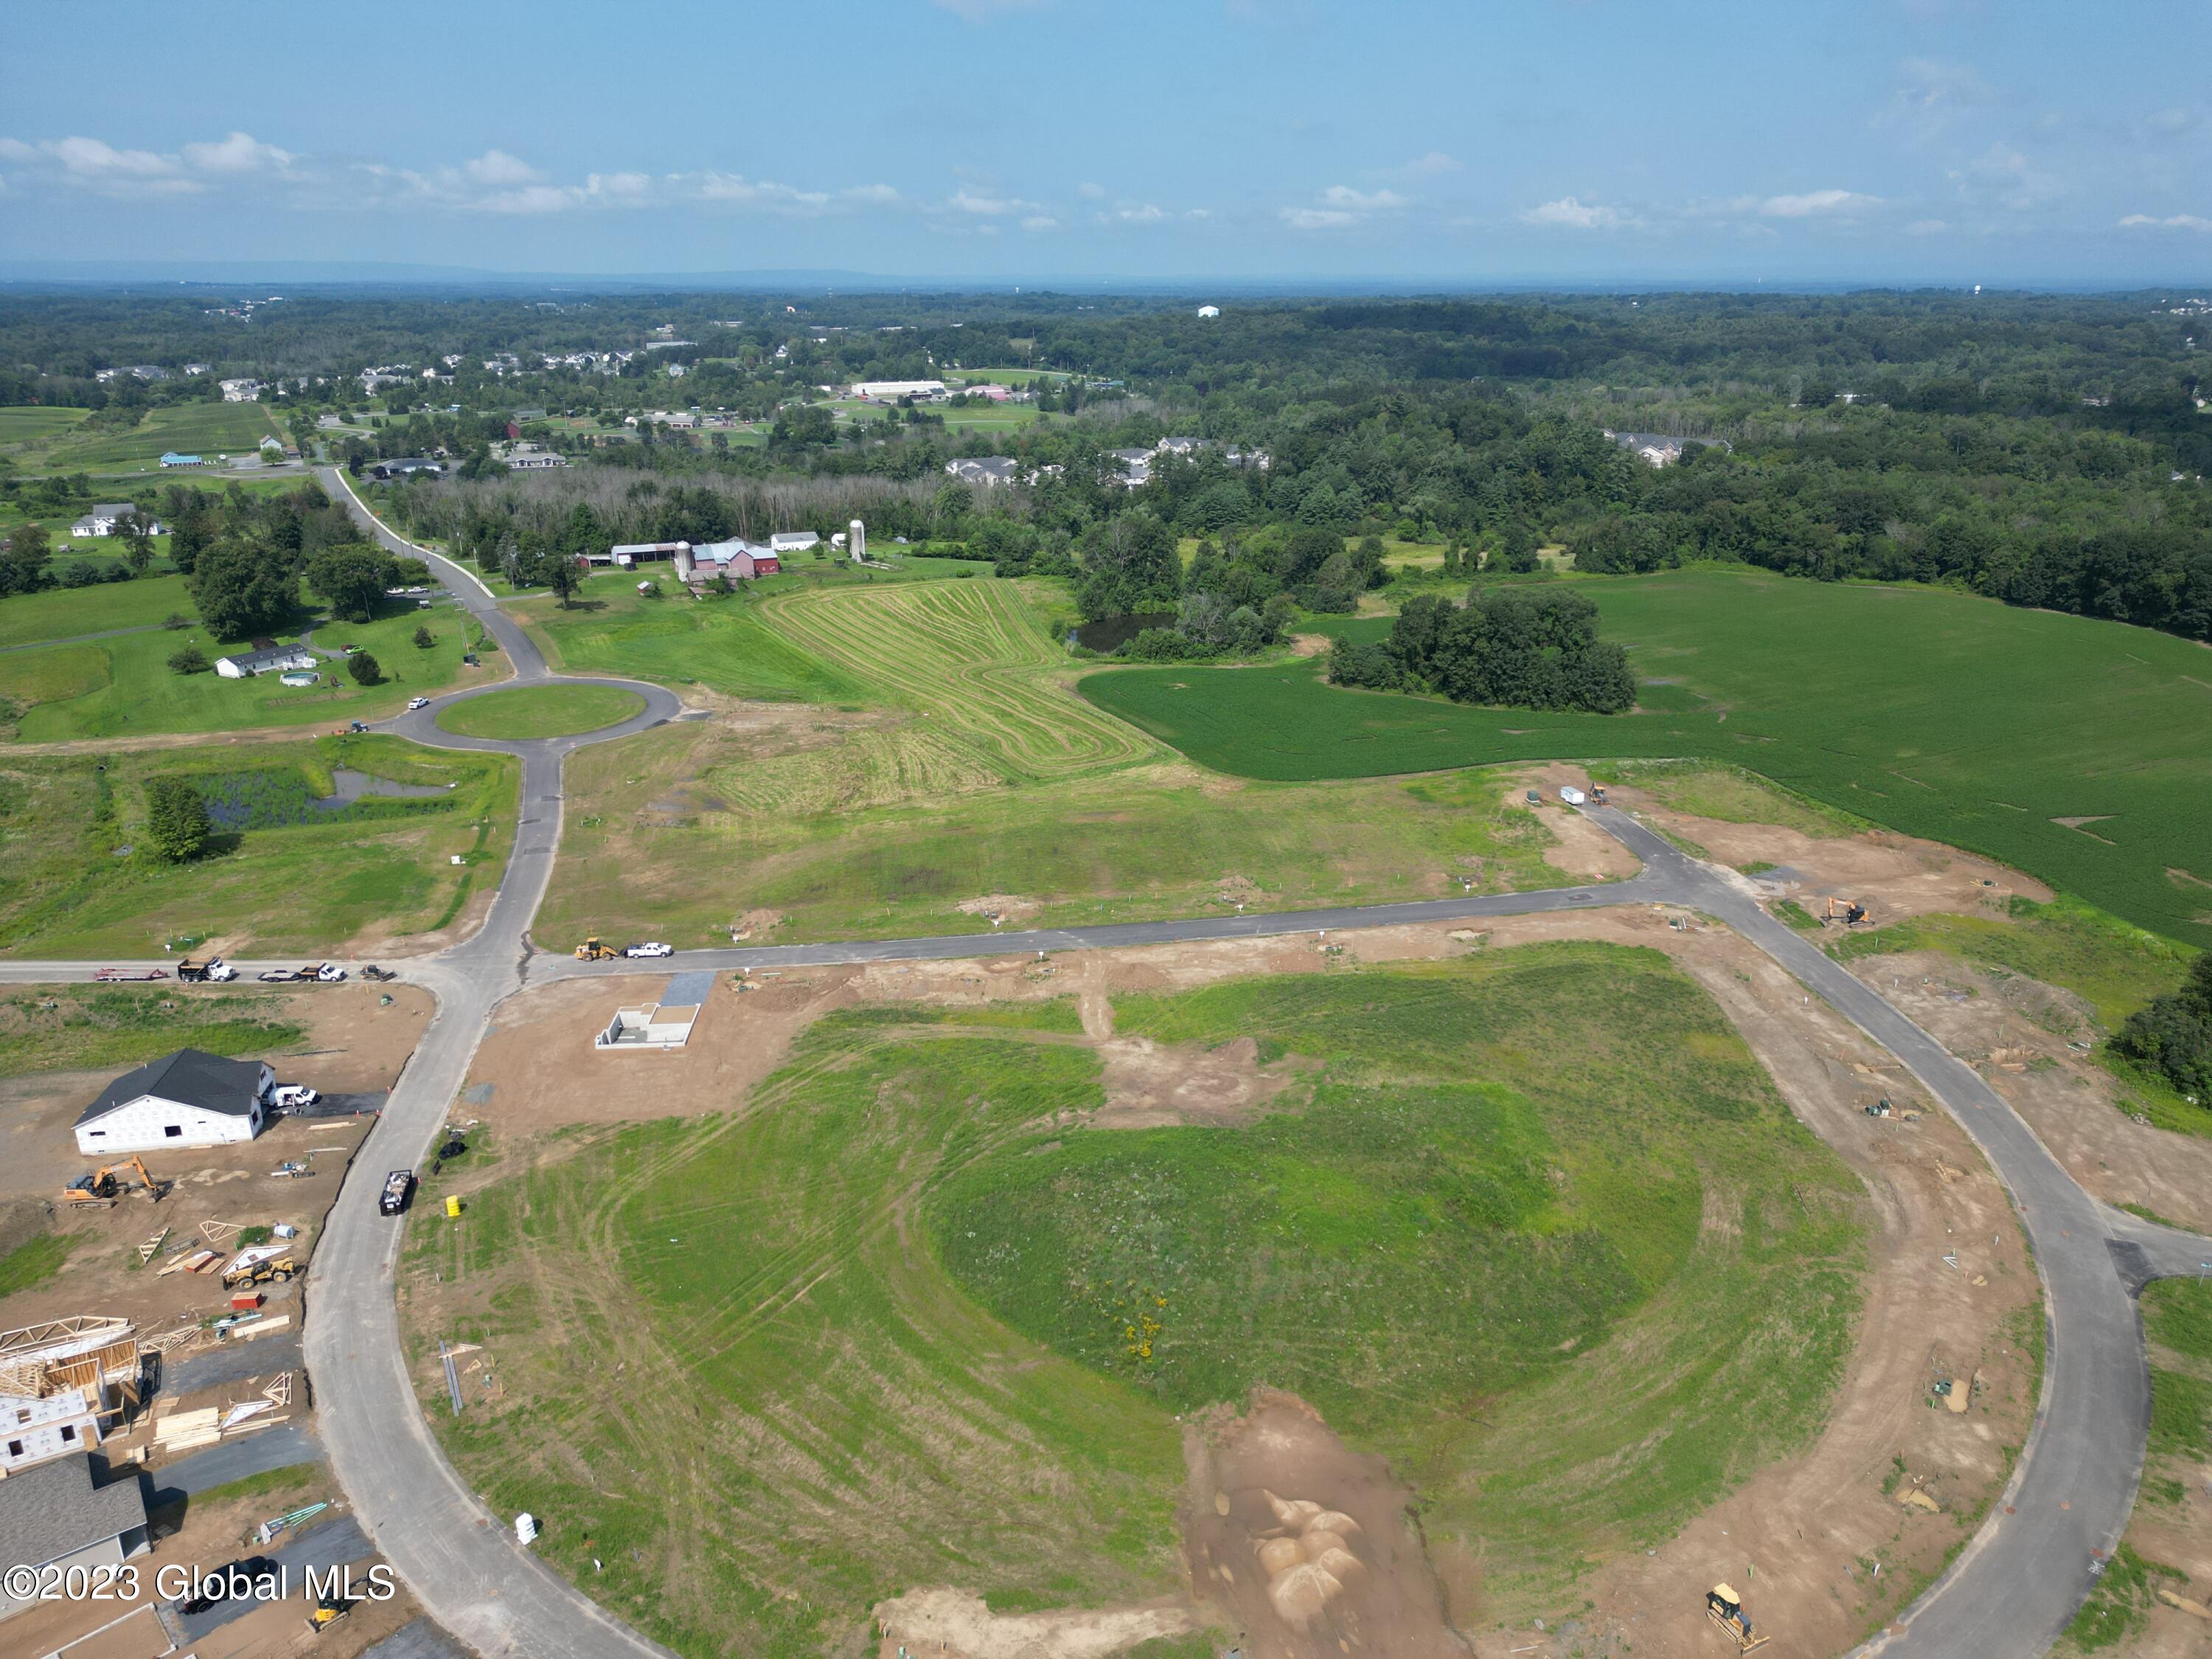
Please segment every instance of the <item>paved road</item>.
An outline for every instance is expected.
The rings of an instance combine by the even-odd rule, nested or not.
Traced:
[[[1665,902],[1692,907],[1735,929],[1896,1055],[1972,1134],[2011,1190],[2032,1241],[2047,1296],[2047,1363],[2039,1412],[2002,1503],[1943,1577],[1861,1656],[1871,1659],[2016,1659],[2045,1652],[2093,1585],[2099,1551],[2109,1554],[2125,1526],[2140,1474],[2148,1417],[2148,1370],[2134,1292],[2153,1276],[2212,1272],[2212,1242],[2141,1221],[2092,1200],[1987,1083],[1873,991],[1765,911],[1736,873],[1688,858],[1618,810],[1591,807],[1589,815],[1642,858],[1643,874],[1616,884],[1408,904],[923,939],[683,952],[659,969],[763,967],[1099,948],[1455,920],[1613,904]],[[517,847],[484,927],[464,945],[398,966],[437,994],[440,1006],[359,1160],[372,1176],[342,1188],[310,1269],[305,1345],[331,1462],[363,1522],[434,1618],[484,1654],[547,1659],[613,1659],[662,1653],[514,1544],[504,1517],[489,1516],[443,1457],[416,1404],[398,1332],[392,1281],[400,1228],[375,1213],[375,1171],[422,1162],[443,1125],[494,1008],[526,982],[636,969],[532,953],[527,936],[558,844],[561,759],[574,748],[672,717],[673,695],[639,684],[647,712],[603,733],[524,744],[459,739],[424,719],[386,725],[432,744],[499,749],[523,758],[524,784]],[[355,510],[385,545],[427,559],[508,653],[519,684],[551,678],[538,651],[470,573],[385,531],[355,501]],[[325,488],[350,496],[334,469],[323,471]]]
[[[345,1517],[323,1523],[293,1537],[281,1547],[263,1551],[285,1570],[294,1598],[305,1602],[305,1571],[311,1567],[319,1571],[364,1561],[377,1550],[355,1519]],[[250,1596],[226,1600],[196,1613],[173,1611],[173,1616],[188,1642],[198,1642],[220,1627],[266,1604]],[[198,1565],[211,1573],[257,1551],[243,1547],[237,1556],[203,1561]],[[357,1570],[355,1577],[356,1588],[365,1588],[365,1573]]]
[[[183,1459],[148,1476],[149,1506],[161,1506],[262,1473],[320,1460],[324,1454],[310,1425],[295,1421],[229,1440]]]

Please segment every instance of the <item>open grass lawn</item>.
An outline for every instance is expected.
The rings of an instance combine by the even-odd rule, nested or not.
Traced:
[[[1012,913],[1021,925],[1055,926],[1347,902],[1384,902],[1468,891],[1517,890],[1571,880],[1540,858],[1549,837],[1531,813],[1505,803],[1506,782],[1482,770],[1430,780],[1273,785],[1204,779],[1179,764],[1132,767],[1099,775],[1007,786],[985,758],[921,720],[866,723],[825,717],[772,735],[685,722],[569,757],[562,858],[543,915],[546,938],[597,931],[663,938],[684,947],[727,942],[729,927],[749,911],[774,910],[786,918],[776,941],[991,931],[975,900],[1007,894],[1036,905]]]
[[[313,627],[314,645],[329,650],[351,645],[375,656],[386,678],[375,687],[358,687],[336,657],[321,664],[322,685],[288,688],[275,674],[234,681],[210,672],[180,676],[167,666],[169,658],[189,641],[212,659],[241,643],[212,640],[203,628],[131,635],[92,643],[0,655],[0,696],[16,706],[16,738],[25,743],[331,724],[381,717],[399,709],[410,696],[488,679],[497,670],[465,667],[463,615],[451,606],[421,611],[410,602],[392,602],[380,618],[365,625],[326,621]],[[415,629],[427,624],[434,643],[426,650],[411,643]],[[149,584],[132,583],[85,592],[107,593]],[[297,626],[283,635],[287,641],[301,637]]]
[[[1124,1029],[1170,1042],[1248,1036],[1311,1062],[1272,1115],[1248,1127],[1104,1131],[1068,1127],[1103,1098],[1099,1063],[1060,1006],[991,1011],[988,1023],[908,1007],[842,1012],[812,1026],[741,1115],[601,1132],[568,1158],[483,1188],[459,1224],[438,1219],[434,1179],[407,1224],[409,1344],[430,1418],[465,1477],[496,1509],[549,1516],[540,1551],[605,1605],[684,1654],[811,1655],[860,1646],[873,1601],[950,1582],[1035,1607],[1172,1593],[1182,1578],[1174,1514],[1184,1485],[1176,1413],[1266,1382],[1301,1389],[1357,1447],[1386,1453],[1419,1490],[1423,1528],[1480,1558],[1495,1617],[1551,1607],[1588,1553],[1651,1540],[1814,1431],[1846,1358],[1863,1249],[1863,1202],[1842,1165],[1795,1121],[1711,1001],[1654,952],[1559,945],[1428,967],[1273,979],[1121,1004]],[[437,1337],[484,1342],[506,1393],[453,1419],[433,1359]],[[1126,1337],[1137,1292],[1152,1293],[1148,1342]]]
[[[564,610],[550,599],[527,600],[511,608],[530,626],[552,664],[570,672],[622,674],[675,684],[697,684],[729,696],[775,701],[854,702],[864,695],[860,686],[798,648],[762,623],[757,601],[739,597],[697,602],[681,596],[672,572],[663,567],[659,576],[665,597],[649,599],[636,593],[634,584],[646,576],[595,574],[587,581],[574,608]]]
[[[1599,604],[1607,635],[1632,647],[1648,712],[1613,717],[1492,709],[1328,687],[1320,665],[1115,670],[1085,678],[1082,694],[1211,767],[1241,775],[1288,780],[1406,773],[1504,759],[1712,757],[1773,779],[1801,794],[1897,830],[1991,854],[2141,926],[2199,946],[2212,946],[2212,817],[2204,813],[2206,734],[2212,732],[2212,653],[2169,635],[1931,590],[1868,584],[1824,584],[1735,569],[1701,568],[1577,584]]]
[[[0,647],[10,647],[114,629],[160,624],[173,613],[194,617],[196,612],[181,576],[167,574],[81,589],[55,589],[0,599]]]
[[[526,739],[572,735],[615,725],[641,712],[646,703],[640,695],[617,686],[539,685],[490,693],[441,709],[435,720],[441,728],[460,735],[503,739]]]
[[[373,736],[65,755],[0,751],[0,952],[29,957],[158,957],[168,944],[220,939],[228,954],[337,952],[356,939],[367,945],[445,926],[479,884],[495,885],[513,835],[516,775],[507,757],[428,750],[392,738]],[[173,774],[198,780],[222,827],[210,855],[184,866],[161,866],[117,849],[135,847],[144,818],[144,780]],[[371,796],[339,812],[307,805],[331,794],[337,765],[404,785],[457,787],[439,795],[403,799]]]
[[[35,405],[0,405],[0,446],[9,446],[54,438],[69,432],[88,417],[91,411],[82,409]]]
[[[266,409],[257,404],[192,403],[152,409],[137,426],[122,431],[68,433],[24,453],[18,463],[29,471],[112,473],[132,471],[172,477],[159,467],[159,456],[169,451],[202,455],[211,469],[219,466],[216,456],[255,453],[263,437],[283,437]]]

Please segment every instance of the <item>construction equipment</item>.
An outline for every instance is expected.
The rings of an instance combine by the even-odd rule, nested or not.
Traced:
[[[156,1182],[137,1155],[133,1155],[121,1163],[103,1166],[71,1182],[61,1191],[60,1200],[64,1206],[98,1204],[112,1206],[128,1188],[118,1177],[124,1172],[135,1172],[138,1183],[137,1190],[143,1190],[155,1202],[167,1192],[167,1184]]]
[[[373,982],[387,982],[397,979],[397,974],[375,964],[368,964],[360,970],[362,978]]]
[[[235,969],[217,957],[210,957],[201,963],[186,958],[179,963],[177,970],[178,980],[185,982],[226,981],[236,978]]]
[[[581,945],[576,948],[574,954],[576,959],[592,961],[616,958],[619,954],[617,951],[605,945],[599,936],[592,935]]]
[[[1742,1608],[1741,1599],[1727,1583],[1716,1585],[1705,1598],[1707,1619],[1729,1634],[1740,1654],[1747,1654],[1768,1644],[1771,1638],[1753,1635],[1752,1626]]]
[[[360,1602],[367,1599],[365,1595],[348,1593],[344,1589],[334,1588],[320,1595],[307,1622],[310,1632],[317,1635],[349,1615]]]
[[[1605,787],[1594,786],[1589,792],[1592,803],[1599,805],[1606,805],[1607,799]]]
[[[299,1269],[295,1259],[288,1255],[247,1261],[244,1256],[223,1273],[221,1283],[225,1290],[236,1291],[273,1281],[286,1282],[295,1277]]]
[[[1826,900],[1824,911],[1820,920],[1824,923],[1840,921],[1848,927],[1869,922],[1868,907],[1861,901],[1846,901],[1831,897]]]

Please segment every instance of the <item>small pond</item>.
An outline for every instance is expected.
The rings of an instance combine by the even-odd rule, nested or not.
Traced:
[[[1173,611],[1159,611],[1103,618],[1082,623],[1072,633],[1075,644],[1102,653],[1111,653],[1146,629],[1172,627],[1177,618]]]

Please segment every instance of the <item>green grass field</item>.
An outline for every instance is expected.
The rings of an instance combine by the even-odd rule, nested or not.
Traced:
[[[0,450],[58,438],[69,432],[87,418],[91,411],[81,409],[33,405],[0,406]]]
[[[2142,927],[2200,946],[2212,945],[2212,820],[2203,812],[2204,732],[2212,728],[2212,655],[2178,638],[2116,624],[2009,607],[1951,592],[1865,584],[1823,584],[1734,569],[1703,568],[1577,585],[1599,603],[1607,634],[1631,647],[1650,711],[1613,717],[1486,709],[1328,687],[1317,665],[1116,670],[1085,678],[1082,694],[1211,767],[1243,775],[1289,781],[1413,772],[1505,759],[1712,757],[1774,780],[1802,795],[1902,831],[1991,854]],[[1338,631],[1378,632],[1387,623],[1340,623]]]
[[[0,953],[32,957],[158,957],[172,941],[219,939],[228,954],[338,952],[355,941],[367,946],[446,926],[473,893],[497,884],[514,819],[515,764],[505,757],[433,750],[382,736],[57,755],[0,751]],[[243,799],[328,795],[336,764],[404,784],[458,787],[444,797],[423,799],[378,799],[337,816],[221,832],[210,857],[166,867],[116,852],[134,846],[144,817],[143,781],[166,774],[226,781],[225,792]],[[266,773],[278,789],[251,787]]]
[[[860,1646],[872,1601],[946,1582],[1020,1605],[1097,1604],[1178,1588],[1179,1407],[1238,1395],[1256,1378],[1303,1389],[1356,1447],[1384,1452],[1418,1489],[1424,1532],[1478,1554],[1494,1617],[1551,1610],[1589,1553],[1662,1538],[1686,1516],[1813,1434],[1846,1359],[1863,1249],[1863,1201],[1843,1166],[1795,1121],[1713,1004],[1654,952],[1559,945],[1427,967],[1272,979],[1121,1004],[1123,1030],[1172,1043],[1249,1036],[1309,1062],[1278,1113],[1249,1127],[1106,1132],[1064,1127],[1103,1099],[1100,1065],[1060,1004],[1025,1010],[860,1009],[824,1017],[737,1115],[601,1132],[565,1159],[493,1182],[449,1225],[428,1187],[404,1241],[408,1342],[428,1409],[443,1400],[435,1339],[483,1341],[504,1383],[499,1401],[428,1415],[468,1480],[496,1508],[549,1516],[539,1550],[607,1606],[683,1654],[808,1655]],[[1151,1356],[1130,1355],[1107,1279],[1160,1296]],[[618,1327],[623,1373],[604,1360]]]
[[[93,643],[0,654],[0,696],[21,709],[15,736],[25,743],[297,726],[376,718],[397,711],[410,696],[488,679],[492,671],[463,665],[464,628],[460,615],[450,608],[428,611],[393,602],[381,617],[364,625],[325,621],[314,628],[314,644],[328,649],[353,645],[375,656],[386,678],[375,687],[356,686],[336,659],[322,663],[323,684],[307,688],[286,687],[275,674],[234,681],[210,672],[180,676],[167,666],[169,658],[189,641],[212,659],[238,643],[214,641],[203,628],[137,634]],[[414,630],[427,624],[435,642],[427,650],[412,644]],[[135,583],[88,591],[106,594],[154,583]]]
[[[0,1069],[18,1077],[45,1071],[120,1068],[140,1065],[180,1047],[197,1047],[219,1054],[238,1055],[285,1048],[300,1041],[304,1029],[283,1018],[284,993],[205,988],[180,996],[175,988],[150,986],[47,986],[0,993]]]
[[[219,465],[216,457],[254,453],[264,436],[283,437],[266,409],[257,404],[191,403],[152,409],[137,426],[125,431],[51,434],[27,442],[16,460],[26,471],[116,473],[139,472],[167,477],[159,466],[159,456],[171,451],[203,455],[210,468]]]
[[[617,724],[641,712],[646,705],[641,696],[617,686],[569,685],[532,686],[494,692],[448,706],[439,712],[435,721],[441,729],[460,735],[502,739],[527,739],[573,735]]]
[[[757,602],[738,599],[696,602],[676,594],[672,575],[663,573],[664,598],[645,599],[635,592],[635,576],[596,574],[586,582],[578,607],[564,611],[550,599],[528,599],[512,607],[538,637],[550,662],[571,672],[623,674],[676,684],[698,684],[730,696],[772,701],[855,702],[865,695],[861,687],[799,649],[762,623]]]
[[[0,649],[110,630],[161,624],[172,614],[196,617],[182,577],[172,574],[81,589],[56,589],[0,599]]]

